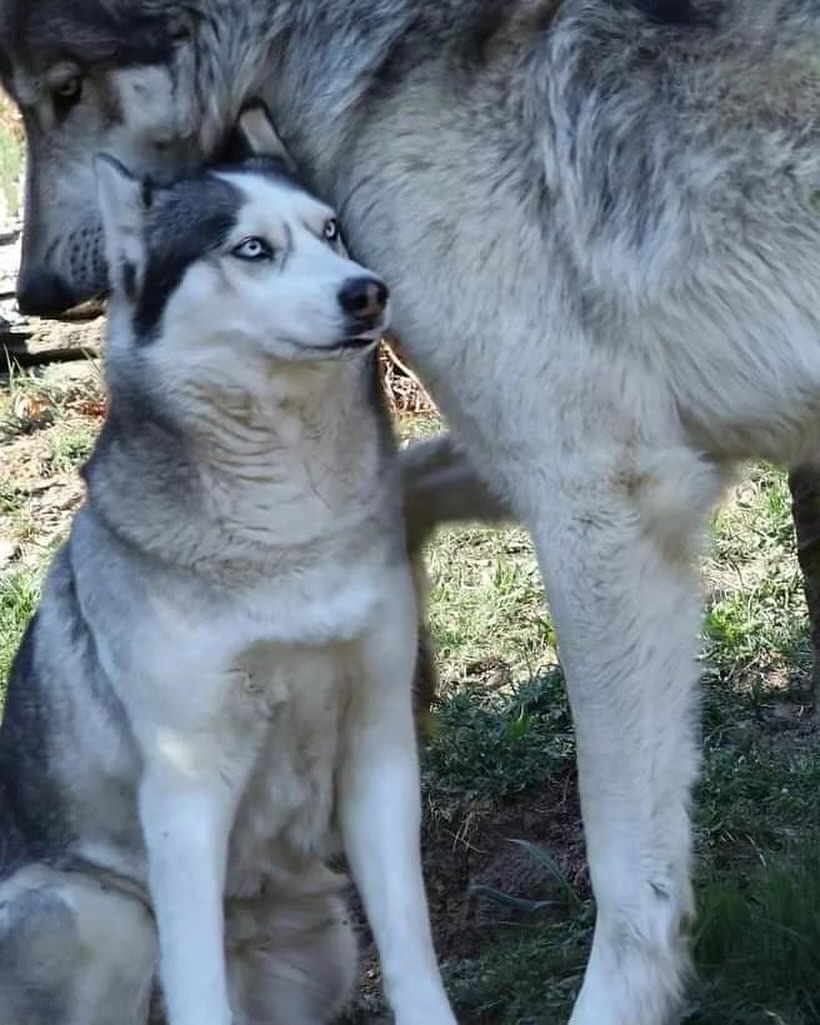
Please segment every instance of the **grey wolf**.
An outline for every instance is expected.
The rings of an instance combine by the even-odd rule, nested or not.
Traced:
[[[313,1025],[330,1020],[349,997],[356,973],[355,942],[339,892],[343,880],[324,866],[339,836],[381,952],[387,991],[399,1025],[454,1025],[433,952],[420,864],[420,801],[411,688],[416,654],[417,600],[405,546],[395,448],[378,387],[374,347],[389,319],[384,281],[347,257],[332,210],[302,188],[282,160],[266,156],[162,186],[134,177],[112,158],[98,158],[99,196],[111,290],[106,367],[111,409],[85,474],[89,493],[47,578],[42,601],[14,664],[0,737],[0,1021],[5,1025],[142,1025],[148,1018],[157,960],[169,1025]],[[269,155],[276,148],[257,112],[243,118],[243,133]]]
[[[264,100],[302,172],[340,210],[353,255],[391,281],[395,332],[449,421],[465,455],[441,475],[416,462],[410,485],[421,489],[412,507],[457,509],[474,465],[500,503],[529,528],[534,538],[556,624],[577,733],[581,800],[598,917],[592,950],[571,1025],[658,1025],[677,1019],[687,971],[687,935],[692,916],[690,794],[696,771],[698,589],[693,567],[709,512],[740,460],[762,457],[797,466],[820,443],[820,135],[820,9],[808,0],[167,0],[2,0],[2,76],[22,108],[32,152],[20,300],[31,309],[54,313],[106,286],[89,156],[102,147],[157,173],[214,155],[249,97]]]

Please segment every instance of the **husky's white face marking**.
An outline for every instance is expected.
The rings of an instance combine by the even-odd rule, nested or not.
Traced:
[[[308,358],[345,346],[352,339],[377,340],[386,325],[386,314],[380,309],[371,320],[357,321],[345,311],[338,297],[348,282],[373,276],[347,257],[336,234],[328,241],[329,226],[336,224],[332,209],[291,185],[253,175],[229,173],[219,176],[235,186],[243,198],[236,224],[218,251],[193,265],[170,300],[165,315],[163,332],[171,344],[191,333],[191,323],[198,323],[197,335],[204,340],[213,333],[213,323],[207,311],[218,303],[221,326],[239,344],[258,345],[261,338],[267,351],[283,359]]]
[[[205,366],[216,356],[216,365],[258,365],[258,357],[289,361],[318,360],[367,349],[380,337],[388,322],[387,287],[374,275],[347,257],[332,209],[305,191],[277,161],[253,160],[236,170],[204,173],[163,189],[144,184],[110,160],[99,160],[99,192],[112,284],[112,315],[130,320],[127,336],[137,346],[159,345],[172,361],[175,356],[189,363],[192,355]]]

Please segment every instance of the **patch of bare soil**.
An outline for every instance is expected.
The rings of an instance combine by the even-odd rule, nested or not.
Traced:
[[[422,844],[423,862],[436,952],[440,960],[458,960],[476,955],[512,923],[540,921],[552,915],[563,917],[566,907],[565,884],[584,900],[590,891],[574,766],[570,765],[546,784],[502,800],[481,798],[467,804],[456,799],[448,809],[426,792]],[[360,937],[362,956],[361,989],[357,1013],[349,1020],[357,1025],[382,1025],[381,981],[376,950],[360,905],[354,893],[353,910]],[[525,838],[548,854],[563,876],[563,884],[524,849],[509,841]],[[485,895],[490,890],[526,901],[550,902],[550,906],[536,913],[516,909],[513,905]]]
[[[524,849],[509,842],[522,837],[543,849],[556,864],[564,879],[580,895],[585,895],[589,888],[574,768],[570,767],[547,784],[501,800],[481,798],[465,806],[459,802],[451,811],[439,808],[425,820],[423,848],[429,898],[440,957],[457,958],[475,954],[496,929],[517,917],[511,906],[471,892],[475,886],[531,901],[555,900],[556,906],[563,905],[560,883]]]
[[[804,702],[791,700],[784,687],[784,700],[774,700],[759,711],[757,721],[763,734],[777,746],[783,745],[792,754],[798,751],[816,752],[820,733],[820,719],[815,713],[808,699]]]

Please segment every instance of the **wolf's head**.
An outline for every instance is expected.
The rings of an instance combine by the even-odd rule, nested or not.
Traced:
[[[115,351],[161,348],[163,367],[179,366],[186,381],[194,365],[205,384],[231,379],[234,373],[265,374],[273,362],[324,361],[370,348],[387,325],[388,290],[380,279],[348,258],[333,211],[303,188],[292,172],[273,140],[266,155],[253,156],[239,164],[203,171],[162,187],[133,174],[111,156],[100,155],[95,160],[105,253],[111,288],[111,344]],[[246,113],[240,125],[255,119],[264,132],[273,133],[261,112]]]
[[[93,160],[96,152],[110,152],[137,175],[150,172],[157,179],[190,173],[214,156],[238,111],[217,117],[219,83],[207,80],[217,69],[201,67],[193,39],[205,32],[196,5],[168,0],[0,0],[0,82],[16,101],[23,115],[28,150],[23,265],[17,287],[21,308],[27,312],[52,316],[106,291],[107,281],[100,221],[96,207]],[[238,89],[244,89],[240,60],[236,64]]]

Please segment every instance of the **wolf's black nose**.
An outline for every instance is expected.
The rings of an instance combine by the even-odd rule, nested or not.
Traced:
[[[370,320],[384,312],[389,296],[389,292],[386,285],[377,279],[363,277],[348,281],[339,291],[339,302],[346,313],[359,320],[365,321]]]
[[[49,317],[61,314],[76,304],[74,293],[68,284],[62,278],[48,270],[35,268],[30,270],[23,270],[18,277],[16,292],[19,309],[23,314]]]

